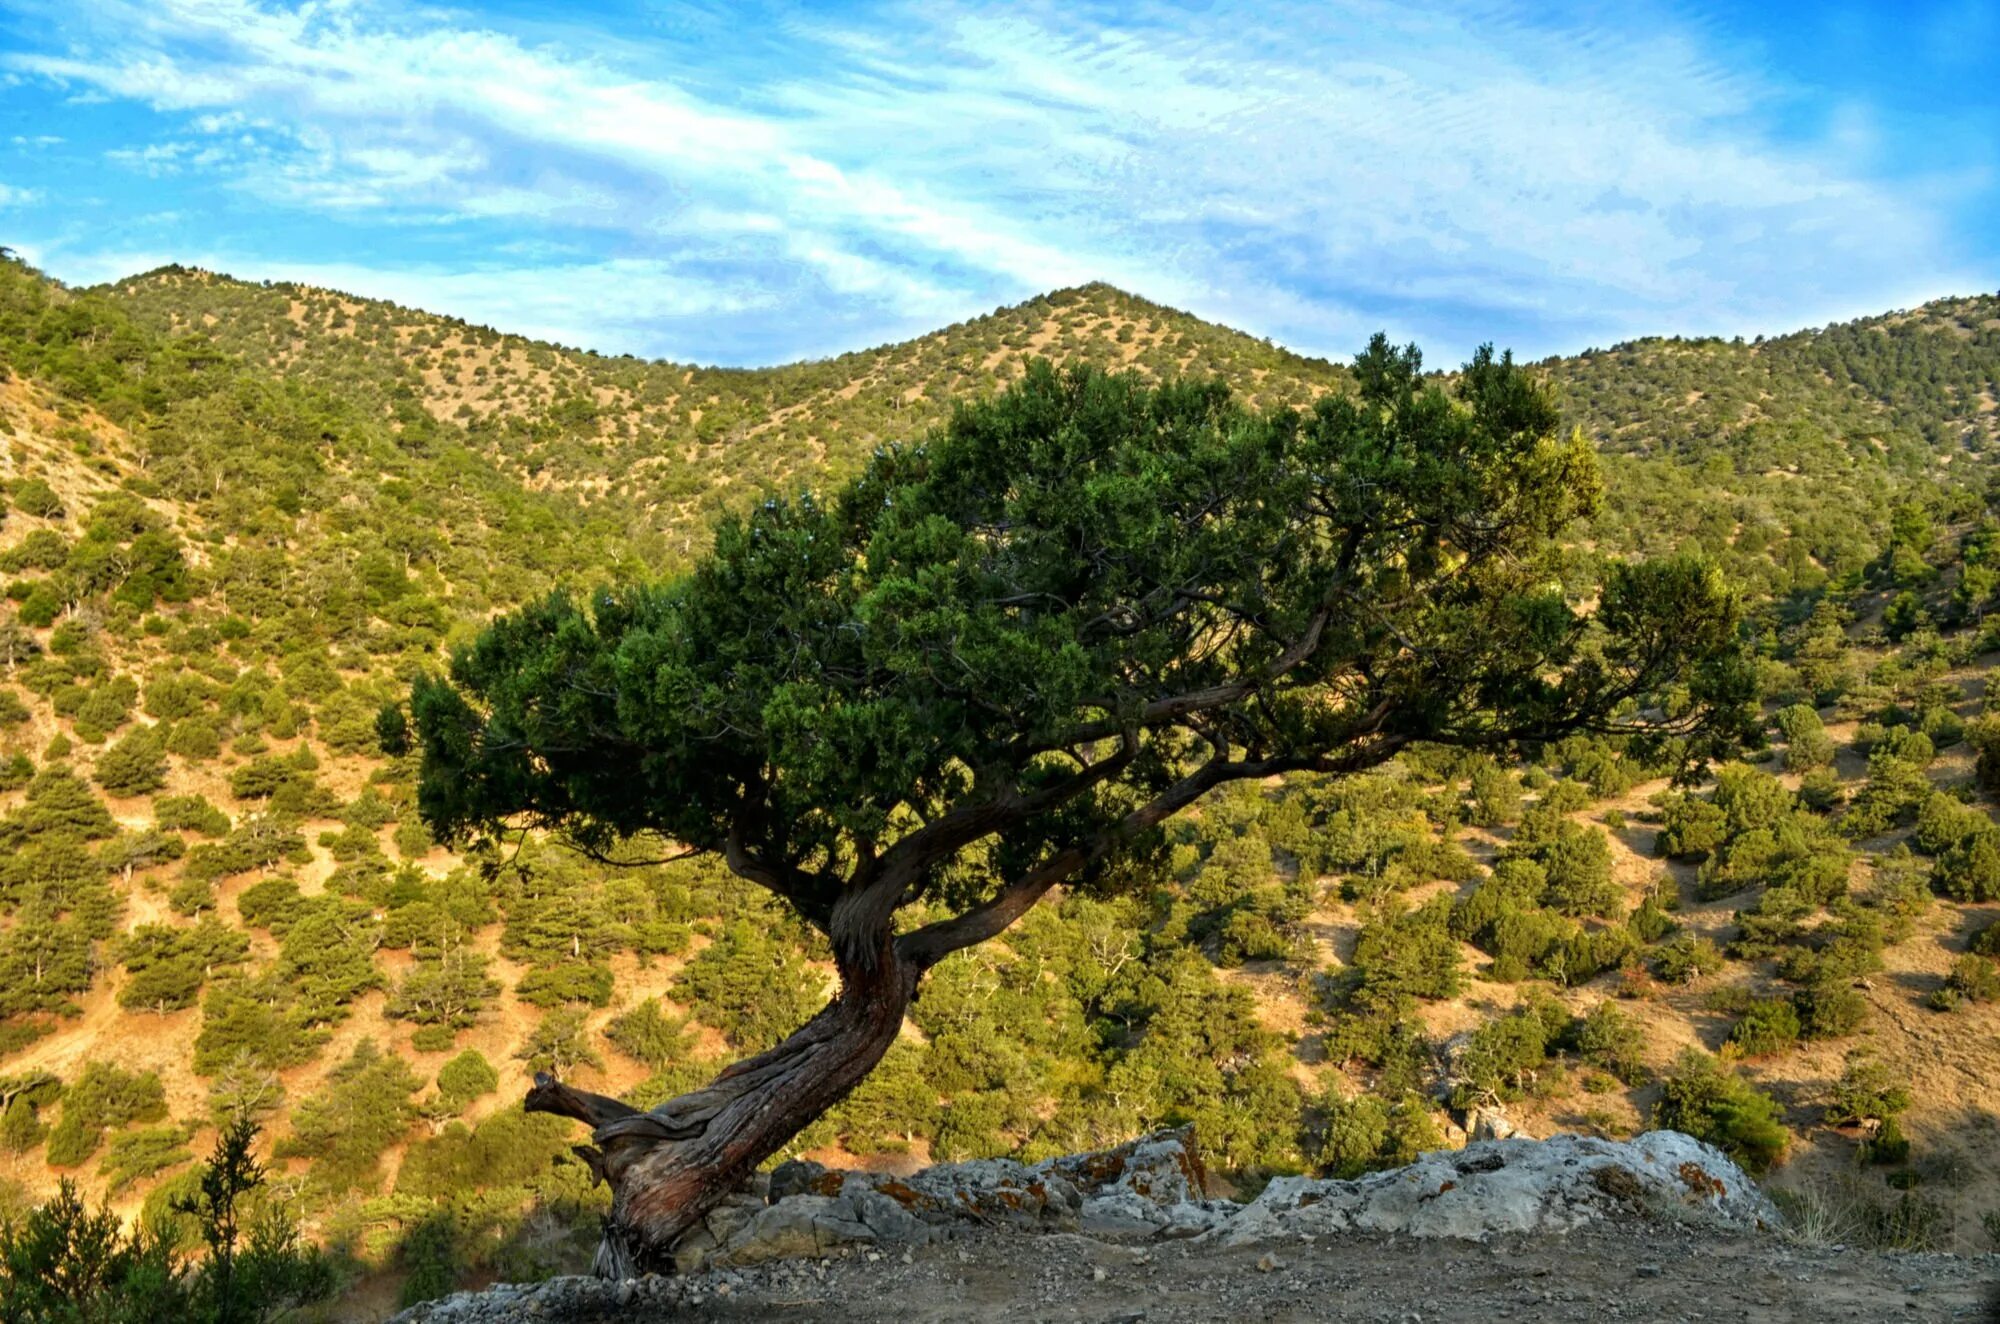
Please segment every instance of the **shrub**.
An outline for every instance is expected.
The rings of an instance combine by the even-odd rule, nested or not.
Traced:
[[[1687,984],[1718,971],[1723,963],[1722,953],[1711,939],[1683,932],[1665,943],[1656,951],[1653,962],[1654,974],[1667,983]]]
[[[355,1191],[371,1193],[377,1188],[381,1155],[401,1137],[418,1114],[409,1097],[421,1084],[401,1058],[382,1054],[372,1040],[363,1039],[347,1060],[330,1072],[321,1092],[302,1101],[293,1113],[293,1132],[273,1150],[277,1157],[302,1157],[314,1160],[308,1180],[313,1188],[330,1196]]]
[[[1844,797],[1844,789],[1836,772],[1830,768],[1817,768],[1802,777],[1798,793],[1801,801],[1812,811],[1823,814],[1828,813],[1839,807]]]
[[[822,981],[802,960],[794,945],[774,938],[768,929],[745,918],[733,921],[682,969],[674,997],[702,1021],[719,1029],[735,1049],[753,1051],[767,1047],[800,1026],[820,1005]]]
[[[0,1219],[0,1319],[28,1324],[67,1324],[71,1321],[162,1321],[176,1318],[188,1302],[169,1238],[141,1227],[128,1236],[108,1204],[91,1214],[71,1179],[63,1178],[54,1197],[19,1220]]]
[[[1539,1071],[1547,1059],[1550,1047],[1568,1027],[1569,1015],[1553,1000],[1542,998],[1485,1023],[1473,1031],[1457,1061],[1455,1073],[1459,1080],[1454,1099],[1456,1106],[1466,1108],[1484,1099],[1511,1100],[1537,1087]]]
[[[1368,1171],[1406,1165],[1425,1152],[1443,1147],[1443,1139],[1422,1096],[1407,1092],[1391,1105],[1369,1093],[1348,1097],[1331,1088],[1320,1100],[1321,1137],[1313,1155],[1315,1167],[1325,1176],[1350,1179]]]
[[[1911,1145],[1897,1117],[1893,1115],[1882,1119],[1879,1128],[1860,1146],[1857,1156],[1862,1162],[1885,1166],[1899,1165],[1908,1161]]]
[[[165,1092],[156,1073],[129,1073],[103,1062],[91,1062],[63,1094],[61,1118],[49,1136],[46,1155],[50,1167],[75,1167],[97,1151],[107,1129],[142,1122],[158,1122],[166,1117]]]
[[[449,1210],[437,1210],[421,1217],[404,1235],[398,1249],[398,1256],[406,1275],[399,1293],[399,1304],[407,1307],[450,1294],[466,1266],[460,1246],[457,1220]]]
[[[437,1092],[432,1102],[435,1111],[447,1116],[460,1114],[472,1101],[496,1090],[499,1083],[497,1072],[482,1054],[474,1049],[467,1049],[447,1062],[440,1069],[436,1080]]]
[[[1790,1140],[1779,1104],[1710,1056],[1692,1048],[1684,1050],[1665,1080],[1662,1097],[1655,1106],[1653,1117],[1656,1126],[1679,1130],[1721,1148],[1753,1174],[1762,1174],[1784,1159]]]
[[[559,1077],[569,1074],[575,1067],[586,1064],[602,1068],[603,1060],[589,1045],[584,1035],[584,1013],[573,1008],[562,1007],[549,1010],[515,1054],[516,1059],[525,1062],[531,1072],[551,1072]]]
[[[1943,987],[1930,995],[1929,1005],[1940,1010],[1951,1010],[1963,1002],[1981,1003],[2000,1001],[2000,971],[1993,962],[1984,957],[1968,953],[1955,961]]]
[[[100,1170],[107,1180],[107,1194],[117,1196],[135,1182],[150,1178],[165,1170],[191,1161],[194,1155],[186,1146],[193,1128],[170,1124],[124,1132],[112,1137],[108,1154]]]
[[[1798,1011],[1790,999],[1766,999],[1752,1003],[1732,1028],[1726,1042],[1739,1056],[1752,1058],[1773,1055],[1796,1045],[1802,1029]]]
[[[1801,702],[1780,710],[1775,720],[1787,743],[1785,762],[1788,770],[1803,773],[1826,767],[1834,760],[1834,745],[1815,710]]]
[[[653,1071],[661,1071],[690,1056],[694,1046],[684,1018],[666,1014],[657,998],[648,998],[630,1010],[614,1018],[606,1029],[606,1036],[619,1050]]]
[[[1643,1057],[1646,1036],[1639,1020],[1610,1001],[1598,1003],[1587,1015],[1574,1021],[1566,1039],[1584,1061],[1609,1073],[1627,1085],[1639,1084],[1645,1077]]]
[[[98,759],[92,776],[111,795],[126,797],[148,794],[165,786],[167,769],[163,740],[157,727],[142,727],[114,743]]]
[[[17,483],[13,492],[14,505],[24,513],[41,519],[54,520],[64,518],[66,511],[62,499],[46,481],[40,478],[28,478]]]
[[[213,837],[226,835],[230,831],[231,823],[229,817],[201,795],[159,797],[153,804],[156,825],[162,829],[182,829]]]

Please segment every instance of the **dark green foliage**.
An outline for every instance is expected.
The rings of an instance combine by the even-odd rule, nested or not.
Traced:
[[[589,1046],[584,1034],[584,1018],[581,1012],[571,1008],[559,1007],[547,1012],[514,1056],[526,1063],[530,1072],[549,1072],[561,1077],[580,1065],[603,1066],[602,1057]]]
[[[649,998],[613,1019],[606,1030],[606,1036],[620,1051],[656,1072],[664,1070],[690,1057],[693,1044],[683,1018],[666,1013],[657,999]]]
[[[423,1217],[405,1233],[397,1251],[406,1275],[399,1293],[399,1303],[406,1307],[447,1295],[452,1291],[465,1267],[455,1218],[448,1211],[440,1210]]]
[[[1955,961],[1943,986],[1930,995],[1929,1004],[1939,1010],[1951,1010],[1964,1003],[1988,1003],[2000,1001],[2000,968],[1991,959],[1968,953]]]
[[[1879,1059],[1862,1052],[1851,1052],[1848,1057],[1842,1077],[1833,1090],[1823,1116],[1826,1125],[1837,1126],[1892,1120],[1907,1110],[1913,1099],[1906,1084],[1893,1069]]]
[[[135,1182],[151,1178],[163,1171],[191,1161],[194,1154],[186,1147],[192,1128],[170,1125],[126,1131],[112,1136],[106,1158],[100,1170],[107,1180],[106,1193],[115,1197]]]
[[[59,496],[44,479],[37,478],[27,478],[15,484],[12,490],[12,499],[14,507],[29,515],[48,520],[61,519],[65,513],[64,504]]]
[[[1861,992],[1835,973],[1810,978],[1793,1000],[1799,1014],[1802,1037],[1813,1040],[1844,1037],[1861,1029],[1869,1014],[1869,1004]]]
[[[202,1025],[194,1041],[192,1062],[196,1072],[212,1076],[243,1065],[272,1072],[310,1059],[327,1036],[323,1029],[308,1029],[287,985],[268,974],[252,978],[236,977],[214,981],[202,1001]]]
[[[213,837],[228,834],[231,824],[227,816],[204,797],[197,795],[160,797],[153,802],[156,824],[163,829],[182,829]]]
[[[476,1050],[468,1049],[451,1059],[440,1068],[436,1082],[436,1094],[427,1111],[440,1116],[450,1116],[460,1114],[469,1103],[498,1089],[499,1078],[491,1064]]]
[[[1754,1174],[1761,1174],[1784,1159],[1790,1140],[1778,1103],[1711,1057],[1693,1048],[1684,1050],[1663,1082],[1663,1092],[1652,1117],[1657,1126],[1680,1130],[1717,1146]]]
[[[107,1206],[91,1214],[73,1182],[64,1177],[54,1198],[18,1220],[0,1220],[0,1317],[12,1324],[73,1324],[99,1320],[156,1324],[185,1320],[185,1287],[168,1238],[144,1227],[127,1237],[116,1214]]]
[[[208,917],[191,929],[148,924],[135,929],[120,943],[120,958],[130,976],[117,995],[120,1006],[163,1013],[193,1006],[203,984],[218,968],[238,964],[248,958],[247,936]]]
[[[399,1057],[382,1054],[371,1040],[362,1040],[349,1057],[330,1072],[320,1092],[301,1101],[292,1112],[292,1133],[274,1149],[275,1156],[312,1158],[311,1186],[324,1196],[338,1196],[350,1192],[373,1193],[380,1181],[379,1163],[382,1153],[402,1137],[418,1114],[410,1097],[422,1084]]]
[[[1807,810],[1772,776],[1741,763],[1719,768],[1714,793],[1705,800],[1687,793],[1668,797],[1656,849],[1670,857],[1701,860],[1696,892],[1705,900],[1728,896],[1759,884],[1793,890],[1821,905],[1844,893],[1850,853],[1820,819]]]
[[[609,1004],[614,986],[612,973],[607,966],[582,963],[566,963],[561,965],[538,967],[525,974],[516,986],[515,995],[523,1001],[546,1008],[572,1003],[583,1003],[601,1007]],[[721,983],[708,986],[720,997],[726,998],[743,992],[742,986],[726,987]],[[717,1016],[731,1016],[730,1012],[716,1011]],[[728,975],[717,975],[718,980],[728,980]]]
[[[258,1198],[269,1174],[251,1152],[258,1130],[252,1122],[240,1118],[221,1129],[210,1161],[204,1164],[192,1189],[172,1202],[173,1213],[190,1219],[209,1255],[195,1269],[191,1294],[201,1320],[221,1324],[250,1324],[281,1317],[332,1296],[338,1283],[332,1261],[318,1248],[302,1243],[298,1227],[280,1202]]]
[[[1788,770],[1803,773],[1825,767],[1833,761],[1835,749],[1816,711],[1806,704],[1794,704],[1780,711],[1775,720],[1786,741],[1785,762]]]
[[[1376,342],[1357,366],[1358,395],[1325,397],[1309,415],[1241,412],[1219,387],[1032,369],[1021,386],[957,416],[923,447],[885,449],[832,500],[775,501],[722,528],[703,568],[668,585],[552,600],[501,621],[454,659],[450,681],[421,681],[411,703],[424,751],[419,807],[444,836],[461,839],[505,820],[548,826],[599,852],[632,835],[658,834],[726,855],[842,947],[837,903],[897,847],[936,883],[917,890],[945,917],[899,941],[925,964],[980,934],[981,905],[1040,862],[1085,885],[1127,883],[1162,820],[1211,786],[1295,770],[1362,771],[1407,743],[1510,748],[1517,734],[1626,729],[1609,708],[1676,678],[1689,684],[1674,719],[1702,753],[1719,730],[1734,734],[1748,679],[1734,663],[1732,595],[1704,564],[1612,565],[1588,630],[1553,585],[1552,535],[1595,497],[1589,456],[1553,439],[1555,412],[1526,376],[1483,353],[1459,379],[1456,402],[1422,383],[1415,356]],[[749,1003],[747,974],[784,968],[750,953],[766,934],[728,930],[690,963],[677,996],[740,1043],[763,1043],[797,1023],[771,995]],[[1442,906],[1424,924],[1437,939],[1401,972],[1392,943],[1366,942],[1363,985],[1394,985],[1383,996],[1450,989]],[[1560,905],[1608,909],[1602,855],[1558,829],[1549,851],[1563,873]],[[1224,959],[1277,950],[1283,927],[1260,907],[1232,912],[1213,931]],[[1396,585],[1380,635],[1332,625],[1334,598],[1378,593]],[[973,803],[1004,805],[990,826],[962,840],[913,828]],[[945,1130],[984,1136],[1003,1099],[953,1100]],[[1100,742],[1124,730],[1123,752],[1085,764],[1076,741]],[[1629,754],[1661,750],[1660,730],[1634,723]],[[1192,686],[1212,695],[1196,725],[1175,696]],[[1191,650],[1189,640],[1226,637],[1228,648]],[[1473,516],[1504,500],[1506,521]]]
[[[774,937],[768,927],[746,919],[732,921],[684,967],[674,988],[675,996],[695,1017],[723,1032],[731,1045],[748,1052],[767,1047],[798,1027],[820,1004],[824,981],[801,961],[797,946]]]
[[[1843,833],[1856,840],[1877,836],[1910,821],[1933,792],[1925,771],[1936,755],[1931,740],[1921,732],[1898,726],[1885,730],[1869,749],[1868,780],[1839,824]]]
[[[1399,904],[1390,904],[1364,923],[1357,937],[1352,964],[1359,983],[1353,994],[1356,1005],[1367,1010],[1400,1010],[1416,999],[1444,999],[1457,994],[1462,976],[1462,957],[1449,926],[1453,910],[1450,898],[1441,896],[1417,909],[1408,911]]]
[[[0,1078],[0,1148],[11,1154],[21,1154],[40,1144],[48,1132],[43,1113],[51,1110],[62,1094],[61,1082],[50,1072],[32,1072],[24,1075]]]
[[[311,857],[304,839],[285,818],[273,815],[246,817],[220,841],[199,843],[190,850],[182,876],[192,881],[209,882],[272,866],[288,859],[299,863]]]
[[[1512,1012],[1486,1022],[1473,1031],[1456,1064],[1455,1105],[1464,1108],[1482,1101],[1510,1101],[1537,1089],[1541,1070],[1552,1048],[1568,1030],[1571,1017],[1553,1000],[1529,1001]]]
[[[1628,1086],[1642,1083],[1647,1075],[1642,1059],[1647,1037],[1638,1020],[1613,1002],[1599,1002],[1587,1015],[1575,1019],[1564,1036],[1566,1046],[1573,1048],[1584,1061],[1609,1073]]]
[[[1800,1037],[1802,1029],[1798,1010],[1790,999],[1764,999],[1752,1002],[1732,1028],[1726,1042],[1740,1056],[1752,1058],[1772,1055],[1795,1046]]]
[[[1939,892],[1956,900],[1977,902],[2000,899],[2000,829],[1983,810],[1967,806],[1940,792],[1932,792],[1923,799],[1911,840],[1917,848],[1937,857],[1931,880]]]
[[[1408,1092],[1393,1102],[1386,1102],[1372,1094],[1345,1096],[1332,1089],[1318,1101],[1319,1141],[1314,1154],[1315,1165],[1324,1176],[1348,1179],[1371,1170],[1407,1165],[1425,1152],[1445,1147],[1426,1100]]]
[[[1882,1119],[1879,1127],[1858,1148],[1857,1157],[1860,1161],[1883,1166],[1894,1166],[1906,1163],[1910,1157],[1911,1144],[1897,1117],[1893,1115]]]
[[[1520,815],[1522,797],[1517,779],[1511,771],[1489,758],[1477,763],[1471,772],[1468,801],[1471,810],[1470,821],[1480,826],[1495,827],[1511,825]]]
[[[394,703],[386,703],[378,712],[374,727],[375,737],[381,753],[388,757],[397,758],[409,753],[411,745],[408,720],[401,706]]]
[[[418,960],[404,977],[386,1006],[386,1014],[421,1025],[447,1027],[454,1030],[474,1025],[483,1006],[501,991],[500,983],[488,976],[486,957],[463,947],[454,947],[431,959]]]
[[[7,819],[4,830],[19,838],[62,835],[88,841],[114,835],[117,829],[108,809],[83,781],[66,768],[54,767],[38,773],[28,787],[24,805]]]
[[[1654,954],[1653,966],[1656,976],[1669,983],[1686,984],[1720,970],[1723,963],[1723,954],[1709,938],[1683,932],[1661,946]]]
[[[1500,859],[1527,859],[1541,866],[1545,881],[1537,902],[1558,913],[1571,916],[1600,915],[1615,918],[1622,907],[1622,894],[1612,876],[1610,849],[1602,830],[1565,818],[1547,799],[1526,814]]]
[[[102,1143],[106,1130],[141,1122],[159,1122],[167,1116],[164,1089],[155,1073],[131,1074],[103,1062],[90,1062],[63,1093],[60,1118],[47,1139],[47,1162],[54,1167],[75,1167],[90,1157]]]

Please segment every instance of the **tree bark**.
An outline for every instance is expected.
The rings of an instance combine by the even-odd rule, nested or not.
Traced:
[[[593,1144],[575,1151],[612,1190],[613,1203],[593,1270],[600,1277],[621,1279],[648,1272],[672,1272],[671,1248],[772,1155],[850,1092],[879,1062],[899,1033],[922,967],[899,958],[885,933],[866,961],[842,960],[840,993],[794,1034],[766,1052],[732,1065],[703,1088],[640,1112],[614,1099],[572,1088],[540,1073],[525,1103],[526,1110],[568,1116],[593,1126]]]

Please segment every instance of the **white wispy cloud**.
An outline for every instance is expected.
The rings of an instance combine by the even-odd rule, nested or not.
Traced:
[[[379,222],[496,227],[582,253],[552,264],[506,261],[497,247],[460,263],[342,263],[321,250],[219,254],[222,265],[335,283],[571,341],[706,357],[811,353],[915,330],[1042,289],[1099,278],[1323,351],[1344,351],[1378,324],[1461,351],[1494,323],[1550,348],[1648,330],[1772,328],[1960,282],[1935,195],[1873,183],[1861,163],[1874,150],[1864,109],[1813,141],[1778,141],[1757,127],[1773,92],[1667,20],[1627,18],[1622,29],[1552,25],[1506,3],[1420,11],[1369,0],[1241,7],[914,4],[768,26],[744,15],[739,39],[709,23],[641,38],[559,28],[508,31],[465,14],[365,0],[293,8],[250,0],[86,0],[40,13],[53,40],[7,58],[9,68],[66,92],[143,103],[161,115],[158,141],[119,147],[112,161],[136,172],[199,174],[266,203]]]

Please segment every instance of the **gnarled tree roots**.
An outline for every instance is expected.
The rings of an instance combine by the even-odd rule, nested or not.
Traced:
[[[642,1112],[610,1097],[579,1090],[540,1072],[526,1098],[525,1110],[567,1116],[593,1127],[592,1143],[573,1150],[613,1192],[613,1206],[592,1271],[600,1277],[625,1278],[648,1272],[672,1272],[671,1248],[772,1155],[846,1095],[868,1074],[896,1039],[920,968],[881,949],[865,967],[845,961],[840,995],[796,1032],[768,1051],[729,1066],[706,1086]]]

